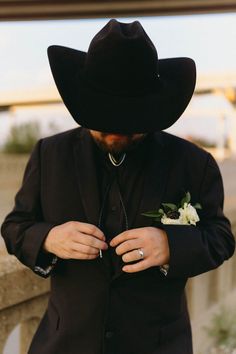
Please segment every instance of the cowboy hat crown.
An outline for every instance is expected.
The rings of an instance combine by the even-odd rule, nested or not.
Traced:
[[[133,95],[143,94],[147,89],[151,90],[156,84],[158,73],[158,63],[156,50],[152,42],[146,34],[138,21],[136,21],[130,24],[120,23],[115,20],[111,20],[92,40],[87,53],[85,64],[85,73],[86,79],[100,89],[118,94]]]
[[[56,85],[65,104],[75,121],[86,128],[107,132],[128,133],[141,133],[162,130],[172,125],[181,115],[187,106],[192,96],[196,80],[196,71],[194,61],[189,58],[158,59],[156,48],[138,21],[130,23],[121,23],[112,18],[95,36],[91,42],[87,53],[77,50],[60,46],[49,46],[48,51],[49,61]]]

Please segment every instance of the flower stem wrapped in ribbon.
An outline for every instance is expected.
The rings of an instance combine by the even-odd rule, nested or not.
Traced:
[[[187,192],[181,201],[178,205],[171,203],[161,203],[162,207],[156,211],[155,210],[142,213],[142,215],[153,218],[155,221],[159,221],[163,224],[182,225],[192,225],[196,226],[196,223],[200,220],[196,209],[202,209],[201,205],[197,202],[194,206],[190,204],[191,198],[190,192]]]

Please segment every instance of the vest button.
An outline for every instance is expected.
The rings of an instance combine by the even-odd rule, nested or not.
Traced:
[[[106,331],[105,334],[105,338],[107,339],[111,339],[113,337],[114,333],[113,331]]]
[[[117,209],[117,208],[114,204],[111,208],[111,209],[114,213]]]

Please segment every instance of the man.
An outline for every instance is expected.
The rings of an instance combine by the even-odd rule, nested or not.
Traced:
[[[195,83],[195,64],[190,58],[181,58],[158,60],[156,49],[138,21],[126,25],[112,19],[93,39],[87,53],[65,47],[51,46],[48,51],[51,68],[56,84],[64,102],[73,117],[82,127],[40,140],[36,145],[26,169],[23,184],[16,197],[15,207],[3,223],[2,231],[9,253],[15,254],[19,260],[39,275],[46,277],[51,275],[51,291],[48,307],[30,346],[29,354],[192,354],[191,331],[184,290],[188,278],[217,267],[233,254],[235,245],[229,222],[223,214],[223,187],[219,170],[212,156],[189,142],[161,131],[170,126],[181,116],[193,94]],[[191,203],[201,203],[198,223],[194,207],[195,219],[188,215],[191,224],[180,222],[180,212],[172,209],[164,223],[142,215],[152,210],[158,211],[164,203],[178,204],[187,191],[192,195]],[[191,205],[186,202],[183,207]]]

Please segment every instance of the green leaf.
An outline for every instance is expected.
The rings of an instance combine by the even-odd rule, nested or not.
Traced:
[[[154,210],[148,211],[144,213],[141,214],[141,215],[149,217],[154,217],[152,218],[158,217],[162,217],[164,214],[164,210],[160,208],[159,210]]]
[[[202,209],[202,207],[200,203],[196,203],[194,206],[195,209]]]
[[[157,217],[159,213],[157,212],[159,211],[154,210],[152,211],[148,211],[144,213],[141,213],[141,215],[149,217]]]
[[[169,203],[162,203],[162,204],[165,210],[165,208],[166,208],[172,211],[176,211],[177,210],[177,206],[175,204]]]
[[[186,195],[186,199],[187,201],[185,202],[190,203],[191,199],[191,196],[190,192],[187,192]]]
[[[191,197],[190,192],[187,192],[184,197],[181,201],[181,207],[185,206],[184,205],[184,203],[189,203],[191,201]]]

